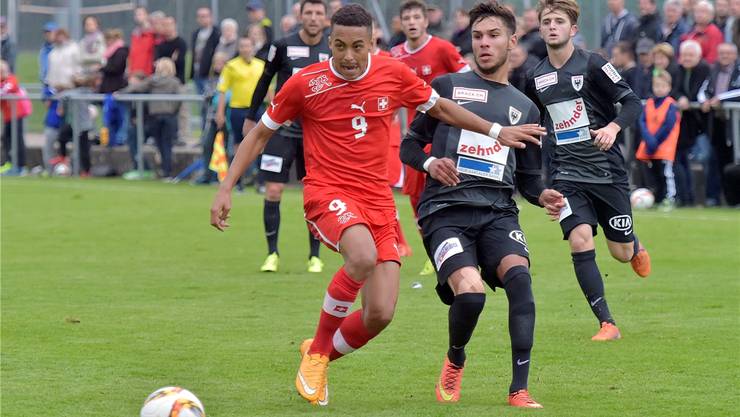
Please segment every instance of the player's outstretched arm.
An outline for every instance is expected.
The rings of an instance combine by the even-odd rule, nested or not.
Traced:
[[[527,124],[516,126],[511,126],[503,127],[497,123],[492,123],[483,119],[475,114],[464,108],[453,101],[445,98],[439,98],[436,102],[434,106],[429,109],[427,113],[433,117],[452,126],[490,136],[498,141],[505,146],[522,149],[526,146],[525,142],[529,142],[540,146],[540,137],[546,134],[546,129],[535,124]]]
[[[210,212],[210,225],[223,232],[229,225],[227,221],[231,207],[231,192],[238,179],[241,177],[247,168],[256,158],[261,153],[274,131],[265,126],[261,121],[253,128],[240,144],[229,169],[226,177],[220,186],[218,191],[214,199]]]

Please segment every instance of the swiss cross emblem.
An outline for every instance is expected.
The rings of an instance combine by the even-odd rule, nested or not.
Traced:
[[[432,72],[431,66],[429,65],[423,65],[422,68],[422,75],[430,75]]]
[[[379,111],[383,111],[388,109],[389,101],[388,97],[382,97],[378,98],[378,109]]]

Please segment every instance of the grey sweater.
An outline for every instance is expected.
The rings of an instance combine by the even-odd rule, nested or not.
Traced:
[[[179,94],[183,92],[183,87],[178,78],[173,76],[167,77],[163,77],[158,75],[154,75],[140,82],[130,84],[118,93],[140,93],[163,94]],[[156,101],[148,102],[149,114],[178,114],[182,102],[171,100],[165,101]]]

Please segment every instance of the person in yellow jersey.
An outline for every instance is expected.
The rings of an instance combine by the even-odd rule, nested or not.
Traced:
[[[254,46],[252,40],[245,34],[238,40],[238,49],[239,55],[227,62],[221,74],[217,87],[219,96],[215,121],[219,130],[225,125],[226,103],[226,93],[231,92],[231,98],[229,103],[231,132],[234,147],[233,151],[234,155],[243,137],[241,128],[249,111],[253,94],[264,69],[265,62],[254,57]]]

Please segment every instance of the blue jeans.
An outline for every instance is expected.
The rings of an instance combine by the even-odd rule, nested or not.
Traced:
[[[153,133],[161,158],[161,166],[164,178],[172,176],[172,150],[177,137],[177,114],[159,114],[152,115]]]
[[[705,177],[705,193],[706,200],[712,200],[716,203],[720,202],[721,186],[721,177],[719,164],[717,156],[708,136],[705,134],[698,136],[696,142],[690,151],[691,155],[690,160],[701,163]]]
[[[683,206],[693,206],[695,202],[694,200],[693,183],[692,175],[690,167],[689,154],[690,149],[685,149],[681,150],[677,150],[673,167],[677,191],[677,202]]]
[[[121,112],[122,118],[123,121],[118,129],[111,132],[109,143],[109,147],[117,146],[121,146],[127,143],[129,134],[128,134],[130,122],[130,104],[126,102],[116,102]]]

